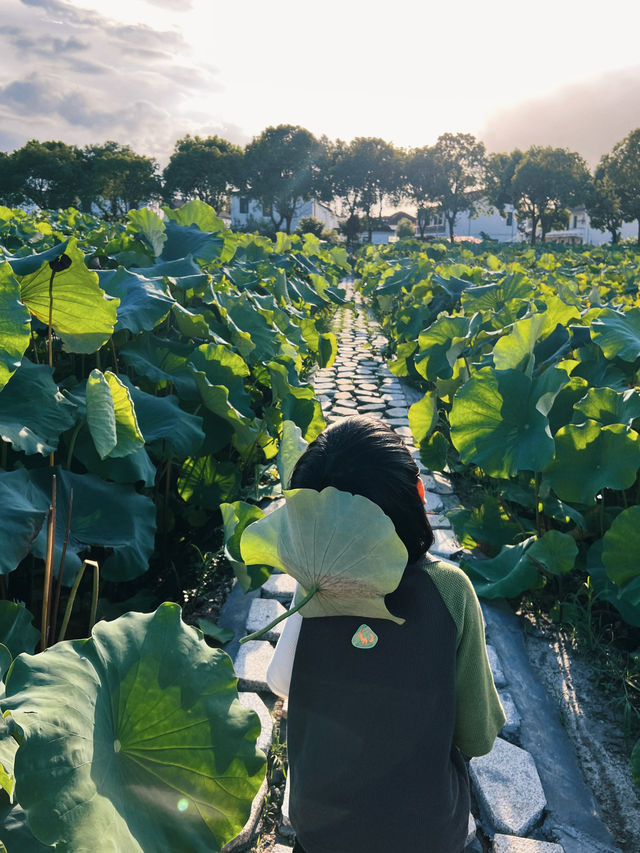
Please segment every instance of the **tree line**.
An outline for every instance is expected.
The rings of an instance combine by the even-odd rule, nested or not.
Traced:
[[[175,205],[195,198],[206,202],[220,212],[227,208],[231,192],[240,192],[259,200],[272,229],[290,232],[298,200],[314,198],[332,205],[342,217],[341,229],[350,241],[367,229],[370,234],[386,203],[410,202],[417,211],[417,234],[424,239],[432,214],[444,216],[452,240],[457,218],[463,212],[475,213],[487,204],[504,214],[512,210],[533,243],[552,229],[567,227],[570,207],[585,205],[594,227],[611,231],[612,243],[618,243],[622,222],[638,220],[640,244],[640,128],[633,131],[603,156],[592,174],[582,156],[566,149],[543,146],[488,155],[482,142],[469,133],[443,133],[434,145],[402,150],[378,137],[358,137],[348,143],[316,137],[302,126],[282,125],[267,128],[243,149],[217,136],[187,136],[177,141],[168,163],[162,172],[153,158],[137,154],[131,147],[111,141],[81,148],[58,141],[30,141],[12,153],[0,153],[0,202],[9,205],[35,205],[44,209],[74,207],[116,218],[153,199]]]

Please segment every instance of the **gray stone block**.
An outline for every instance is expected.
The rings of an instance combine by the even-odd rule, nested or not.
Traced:
[[[340,405],[338,406],[334,406],[331,412],[332,415],[338,417],[351,417],[356,413],[354,409],[348,408]]]
[[[425,505],[427,512],[435,513],[441,511],[443,508],[443,503],[442,499],[439,495],[429,491],[423,481],[425,488]]]
[[[451,529],[451,523],[447,517],[439,514],[430,513],[428,512],[427,514],[429,522],[433,530],[438,529]]]
[[[413,436],[412,432],[410,428],[406,426],[399,426],[397,427],[393,427],[394,430],[399,436],[412,442],[413,440]]]
[[[391,417],[407,417],[407,411],[406,407],[392,407],[388,409],[387,414]]]
[[[272,848],[271,853],[292,853],[292,847],[283,845],[281,844],[277,844]]]
[[[530,832],[540,819],[547,803],[534,761],[530,753],[498,737],[493,748],[488,755],[472,759],[469,766],[471,778],[476,796],[481,808],[486,814],[489,821],[497,831],[512,835],[523,836]]]
[[[506,686],[507,682],[502,665],[495,649],[492,645],[487,644],[487,653],[494,680],[496,687],[502,687]]]
[[[433,476],[436,483],[434,490],[440,494],[447,494],[449,495],[453,493],[453,487],[449,478],[438,472],[434,472]]]
[[[430,550],[431,553],[445,557],[450,557],[462,550],[462,547],[457,539],[451,530],[439,529],[433,530],[434,536],[434,543]]]
[[[470,811],[468,822],[468,832],[467,837],[465,843],[465,847],[472,843],[476,837],[476,832],[477,828],[475,818]]]
[[[256,693],[240,691],[238,696],[240,704],[244,707],[255,712],[259,717],[261,725],[261,732],[257,741],[257,746],[266,753],[271,746],[273,733],[273,720],[269,711],[262,699]]]
[[[287,775],[285,790],[281,810],[281,820],[280,829],[281,833],[287,837],[293,837],[295,833],[290,820],[290,774]]]
[[[271,661],[273,654],[273,647],[267,640],[251,640],[241,646],[234,662],[234,669],[239,681],[239,689],[247,691],[268,691],[269,689],[266,679],[266,671]]]
[[[519,731],[521,723],[520,715],[510,693],[506,691],[499,691],[500,700],[504,710],[506,718],[506,722],[502,730],[502,735],[508,739],[515,737]]]
[[[364,414],[383,411],[385,407],[384,403],[380,402],[373,403],[359,404],[358,409],[359,413]]]
[[[564,853],[564,848],[559,844],[540,841],[532,839],[526,839],[500,834],[496,834],[493,840],[492,853]]]
[[[284,615],[287,612],[280,602],[274,599],[262,598],[256,598],[251,605],[247,619],[246,626],[247,633],[251,633],[262,630],[271,622],[280,616]],[[263,639],[276,643],[281,634],[284,627],[284,621],[274,626],[263,635]]]
[[[291,601],[295,592],[296,582],[292,576],[282,572],[275,571],[261,587],[261,594],[263,598],[274,599],[288,605]]]

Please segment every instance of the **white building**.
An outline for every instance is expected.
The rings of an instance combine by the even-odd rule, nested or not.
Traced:
[[[472,237],[480,240],[487,239],[503,242],[516,242],[524,240],[522,233],[518,230],[516,216],[511,206],[507,205],[504,216],[500,215],[496,209],[487,205],[479,209],[475,215],[471,215],[468,211],[461,212],[456,218],[454,229],[454,235],[458,237]],[[449,239],[449,227],[443,213],[439,212],[430,213],[424,232],[426,237],[433,239]],[[417,227],[417,234],[421,233]]]
[[[273,223],[269,214],[264,212],[262,205],[257,200],[245,195],[233,194],[231,198],[231,228],[238,230],[244,230],[248,228],[261,226],[263,223],[273,227]],[[314,199],[306,201],[299,198],[291,225],[291,233],[295,232],[302,218],[312,217],[323,223],[326,230],[338,229],[338,218],[327,205]]]
[[[581,206],[571,210],[570,221],[567,229],[550,231],[546,236],[546,241],[553,242],[599,245],[611,242],[611,233],[607,231],[602,231],[595,228],[590,224],[590,219],[585,207]],[[638,221],[633,222],[624,222],[621,227],[618,240],[629,239],[636,239],[638,234]]]

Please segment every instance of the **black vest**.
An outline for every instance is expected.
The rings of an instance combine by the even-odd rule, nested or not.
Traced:
[[[385,598],[390,611],[407,619],[401,627],[388,620],[353,617],[328,617],[303,619],[295,655],[289,699],[288,744],[291,781],[290,817],[298,838],[307,853],[461,853],[466,838],[469,809],[469,787],[465,761],[454,745],[457,628],[435,585],[419,564],[407,568],[397,590]],[[355,648],[351,639],[363,622],[379,637],[374,648]]]

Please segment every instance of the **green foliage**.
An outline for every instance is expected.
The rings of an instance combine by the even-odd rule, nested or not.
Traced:
[[[224,652],[207,647],[200,634],[182,623],[178,605],[164,604],[153,614],[130,613],[113,622],[96,624],[90,640],[61,642],[41,655],[17,657],[8,676],[2,704],[11,732],[19,744],[15,758],[15,796],[26,813],[29,828],[42,843],[69,851],[84,849],[98,839],[103,850],[187,849],[197,851],[218,850],[239,832],[248,817],[252,802],[265,774],[265,756],[254,746],[260,726],[255,714],[239,706],[232,664]]]

